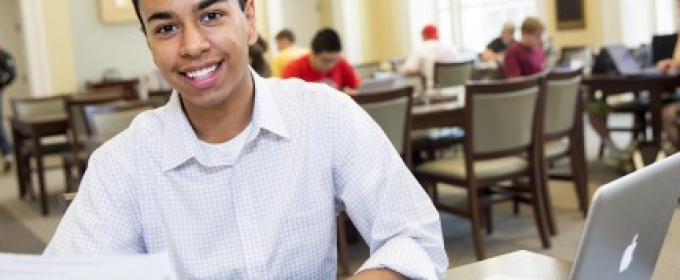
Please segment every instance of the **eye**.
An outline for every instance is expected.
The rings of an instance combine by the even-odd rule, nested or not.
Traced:
[[[200,21],[203,22],[211,22],[215,21],[219,19],[223,16],[223,14],[219,12],[208,12],[201,17]]]
[[[173,25],[162,25],[158,27],[157,27],[155,33],[163,35],[166,35],[171,33],[177,30],[177,26]]]

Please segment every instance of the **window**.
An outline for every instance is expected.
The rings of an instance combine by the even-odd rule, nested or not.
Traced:
[[[503,24],[508,21],[512,21],[518,26],[525,17],[538,15],[537,0],[410,0],[411,37],[413,46],[417,46],[421,41],[420,31],[425,24],[435,24],[439,27],[441,40],[449,42],[462,49],[477,52],[483,51],[488,43],[499,35]]]
[[[503,24],[509,21],[514,22],[517,27],[517,32],[522,21],[528,16],[537,16],[536,0],[458,0],[460,3],[461,47],[467,49],[474,51],[482,51],[490,41],[499,36]]]

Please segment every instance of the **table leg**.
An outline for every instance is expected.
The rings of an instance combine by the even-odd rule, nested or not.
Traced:
[[[18,186],[19,199],[23,199],[26,194],[26,183],[24,180],[25,173],[24,166],[24,160],[23,156],[21,152],[21,148],[23,140],[18,131],[13,128],[12,130],[13,146],[15,161],[16,169],[16,174]]]
[[[663,118],[662,109],[663,111],[662,96],[663,92],[659,90],[650,90],[649,99],[650,97],[650,110],[651,118],[652,132],[651,147],[649,147],[650,152],[655,156],[651,156],[651,162],[645,162],[645,166],[651,164],[655,159],[656,154],[657,154],[661,147],[662,140],[663,124]]]
[[[41,151],[41,147],[40,138],[42,138],[38,135],[33,138],[33,146],[38,176],[40,203],[43,216],[47,216],[49,213],[48,205],[46,188],[45,187],[44,168],[43,159]]]

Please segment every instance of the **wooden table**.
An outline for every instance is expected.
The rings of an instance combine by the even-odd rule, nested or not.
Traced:
[[[499,276],[524,277],[532,279],[559,280],[567,280],[570,272],[571,264],[565,261],[527,251],[522,250],[507,254],[451,269],[447,273],[446,279],[455,280],[461,279],[468,280],[482,280],[487,277],[495,275]]]
[[[680,75],[629,75],[625,76],[615,75],[592,75],[590,76],[585,76],[582,83],[588,87],[589,94],[592,95],[597,91],[602,91],[604,95],[631,92],[641,92],[645,91],[649,92],[649,112],[651,116],[652,137],[649,142],[653,148],[652,153],[655,157],[660,147],[661,137],[663,131],[662,114],[663,104],[662,95],[665,93],[674,93],[676,89],[680,86]]]
[[[31,141],[32,152],[36,159],[36,165],[38,172],[40,202],[43,215],[48,215],[47,195],[45,185],[44,167],[42,151],[43,146],[41,140],[44,136],[65,135],[70,127],[69,117],[65,114],[46,116],[27,118],[22,118],[10,117],[14,147],[17,171],[17,179],[19,186],[19,192],[20,198],[24,198],[29,192],[32,194],[32,188],[30,185],[30,178],[31,174],[30,165],[24,165],[29,159],[25,158],[22,149],[24,141]]]
[[[413,106],[412,113],[412,121],[411,128],[414,130],[436,128],[458,127],[463,125],[464,87],[461,86],[435,96],[426,104],[418,104]],[[445,100],[447,101],[440,102],[437,100]]]

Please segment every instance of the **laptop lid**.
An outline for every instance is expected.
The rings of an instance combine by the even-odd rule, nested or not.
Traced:
[[[680,194],[680,154],[677,154],[605,185],[598,189],[593,199],[581,238],[570,276],[571,280],[598,279],[650,279],[652,275],[674,212],[677,207]]]

